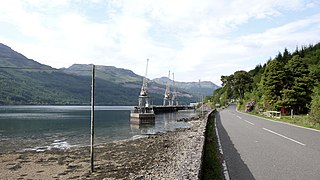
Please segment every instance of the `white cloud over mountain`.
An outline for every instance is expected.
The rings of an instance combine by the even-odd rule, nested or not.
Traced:
[[[196,1],[192,0],[107,0],[93,0],[89,1],[79,0],[11,0],[1,2],[0,11],[0,41],[8,45],[29,57],[57,68],[69,66],[74,63],[92,63],[104,65],[110,65],[130,69],[139,74],[143,75],[146,58],[150,59],[149,77],[152,78],[167,75],[168,70],[174,71],[177,80],[184,81],[209,80],[219,84],[220,75],[227,75],[241,69],[248,70],[272,57],[285,47],[292,50],[297,46],[319,42],[320,26],[320,5],[317,1],[309,0],[262,0],[258,1],[240,0],[213,1],[209,0]]]

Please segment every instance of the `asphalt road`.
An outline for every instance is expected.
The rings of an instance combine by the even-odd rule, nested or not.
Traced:
[[[231,105],[230,107],[217,113],[217,126],[225,159],[229,173],[231,179],[283,179],[294,180],[292,179],[320,180],[320,131],[307,129],[252,116],[242,113],[236,111],[235,105]]]

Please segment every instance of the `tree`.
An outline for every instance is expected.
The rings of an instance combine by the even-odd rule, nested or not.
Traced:
[[[288,51],[287,48],[285,48],[283,54],[282,58],[282,62],[283,64],[287,64],[290,59],[291,59],[291,55]]]
[[[310,119],[315,123],[316,123],[320,124],[320,84],[317,84],[319,85],[314,88],[312,97],[310,113]]]
[[[254,68],[256,69],[251,70],[248,72],[252,78],[253,79],[252,86],[253,89],[256,89],[258,85],[261,81],[261,79],[263,75],[265,68],[265,63],[263,67],[261,64],[258,65]]]
[[[307,113],[308,111],[308,107],[311,101],[312,88],[314,84],[313,80],[310,76],[310,72],[308,68],[308,65],[304,62],[302,58],[296,55],[290,60],[286,66],[287,71],[289,75],[290,79],[287,83],[285,88],[284,86],[283,95],[283,104],[288,107],[295,110],[298,113]]]
[[[264,104],[265,108],[270,109],[277,109],[281,107],[281,92],[285,83],[286,75],[284,67],[280,62],[276,60],[271,60],[267,65],[264,73],[264,77],[262,79],[262,84],[264,91],[263,96]]]
[[[221,76],[221,78],[223,89],[223,94],[224,92],[227,99],[231,99],[234,98],[234,76],[233,74],[229,76]]]
[[[275,56],[275,60],[276,60],[282,63],[283,61],[283,57],[280,51],[276,57]]]
[[[224,105],[228,102],[227,95],[227,91],[225,91],[224,87],[220,88],[219,88],[214,91],[213,96],[213,103],[217,104]]]
[[[234,88],[239,96],[237,96],[241,99],[245,98],[244,97],[244,94],[247,90],[248,91],[252,90],[252,84],[253,80],[249,73],[245,71],[241,70],[243,71],[236,71],[234,74]]]

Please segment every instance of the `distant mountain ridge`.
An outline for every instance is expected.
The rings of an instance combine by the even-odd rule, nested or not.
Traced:
[[[199,94],[201,93],[203,95],[212,95],[214,90],[220,88],[219,86],[209,81],[201,81],[199,86],[199,82],[181,82],[175,81],[176,88],[183,89],[187,92],[193,94]],[[170,82],[170,86],[173,87],[173,80],[172,80],[167,77],[163,77],[159,78],[153,79],[154,82],[164,85],[166,85],[168,81]]]
[[[16,67],[31,67],[38,68],[40,67],[51,68],[50,66],[44,65],[31,59],[26,58],[25,56],[15,51],[8,46],[4,45],[5,44],[0,43],[0,58],[1,66]]]
[[[97,69],[96,73],[98,77],[108,80],[112,80],[116,82],[123,83],[130,82],[141,81],[143,77],[136,74],[132,71],[127,69],[117,68],[113,66],[102,66],[96,65],[96,69]],[[77,75],[82,76],[91,76],[91,73],[92,65],[80,64],[74,64],[68,68],[65,68],[59,69],[63,72],[69,74]]]
[[[0,105],[15,105],[19,104],[28,105],[34,104],[35,105],[81,105],[90,104],[91,72],[92,65],[88,64],[75,64],[67,68],[56,69],[28,58],[5,45],[0,43],[0,67],[12,67],[10,68],[0,68]],[[142,83],[143,77],[130,70],[108,66],[96,66],[96,105],[137,105],[138,97]],[[149,81],[148,86],[150,96],[153,104],[162,104],[165,89],[165,85],[154,81]],[[198,95],[187,88],[185,90],[182,86],[178,88],[179,100],[181,104],[187,104],[198,100]],[[213,90],[208,94],[212,95]]]

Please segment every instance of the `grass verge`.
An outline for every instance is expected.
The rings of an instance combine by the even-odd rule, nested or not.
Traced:
[[[276,121],[286,122],[292,124],[304,127],[320,130],[320,125],[319,123],[315,123],[309,119],[310,118],[306,115],[295,115],[292,119],[291,116],[281,116],[281,118],[280,119],[276,118],[274,118],[260,114],[256,113],[250,113],[250,114],[265,118]]]
[[[218,179],[222,179],[222,172],[220,154],[218,148],[218,142],[215,130],[215,112],[212,112],[208,117],[208,119],[206,127],[205,138],[204,151],[202,165],[202,174],[201,179],[206,180]]]

